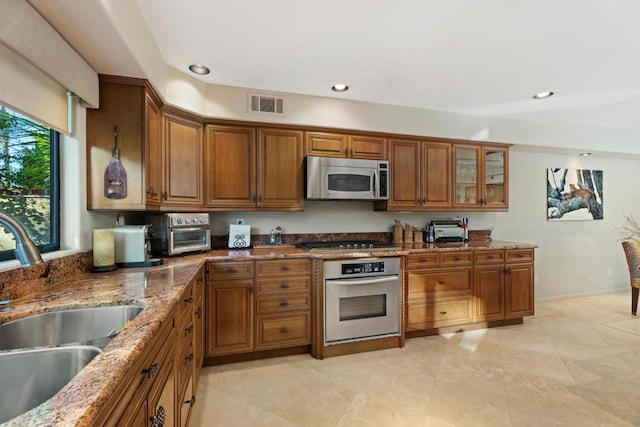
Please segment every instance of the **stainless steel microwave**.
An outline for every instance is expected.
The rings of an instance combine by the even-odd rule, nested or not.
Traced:
[[[388,200],[389,176],[389,162],[380,160],[355,159],[308,156],[306,160],[306,199],[313,199],[371,200]]]

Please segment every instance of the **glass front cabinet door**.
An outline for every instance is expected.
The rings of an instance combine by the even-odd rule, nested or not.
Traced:
[[[455,197],[454,206],[468,208],[478,208],[494,210],[506,209],[508,205],[508,189],[507,185],[508,161],[507,148],[499,147],[487,147],[471,145],[454,145],[454,184]]]

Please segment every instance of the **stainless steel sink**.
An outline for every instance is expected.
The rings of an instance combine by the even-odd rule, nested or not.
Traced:
[[[0,400],[0,424],[34,408],[53,396],[58,392],[70,381],[101,351],[99,348],[90,346],[70,346],[24,350],[0,353],[0,389],[2,393]]]
[[[145,308],[139,305],[124,305],[71,310],[56,311],[30,316],[0,325],[0,350],[20,349],[47,346],[73,345],[86,344],[104,348],[122,329],[125,324],[134,318]]]

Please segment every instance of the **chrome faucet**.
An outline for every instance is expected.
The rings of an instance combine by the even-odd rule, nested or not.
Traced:
[[[43,262],[38,248],[28,235],[23,226],[16,220],[10,216],[1,212],[0,213],[0,224],[4,226],[7,230],[11,232],[15,239],[16,243],[16,247],[14,251],[15,256],[20,262],[23,268],[29,267],[35,264],[39,264]]]

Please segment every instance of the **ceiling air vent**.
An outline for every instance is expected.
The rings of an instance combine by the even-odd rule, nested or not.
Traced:
[[[266,114],[284,116],[284,97],[268,94],[248,93],[248,100],[249,106],[248,111],[251,113]]]

